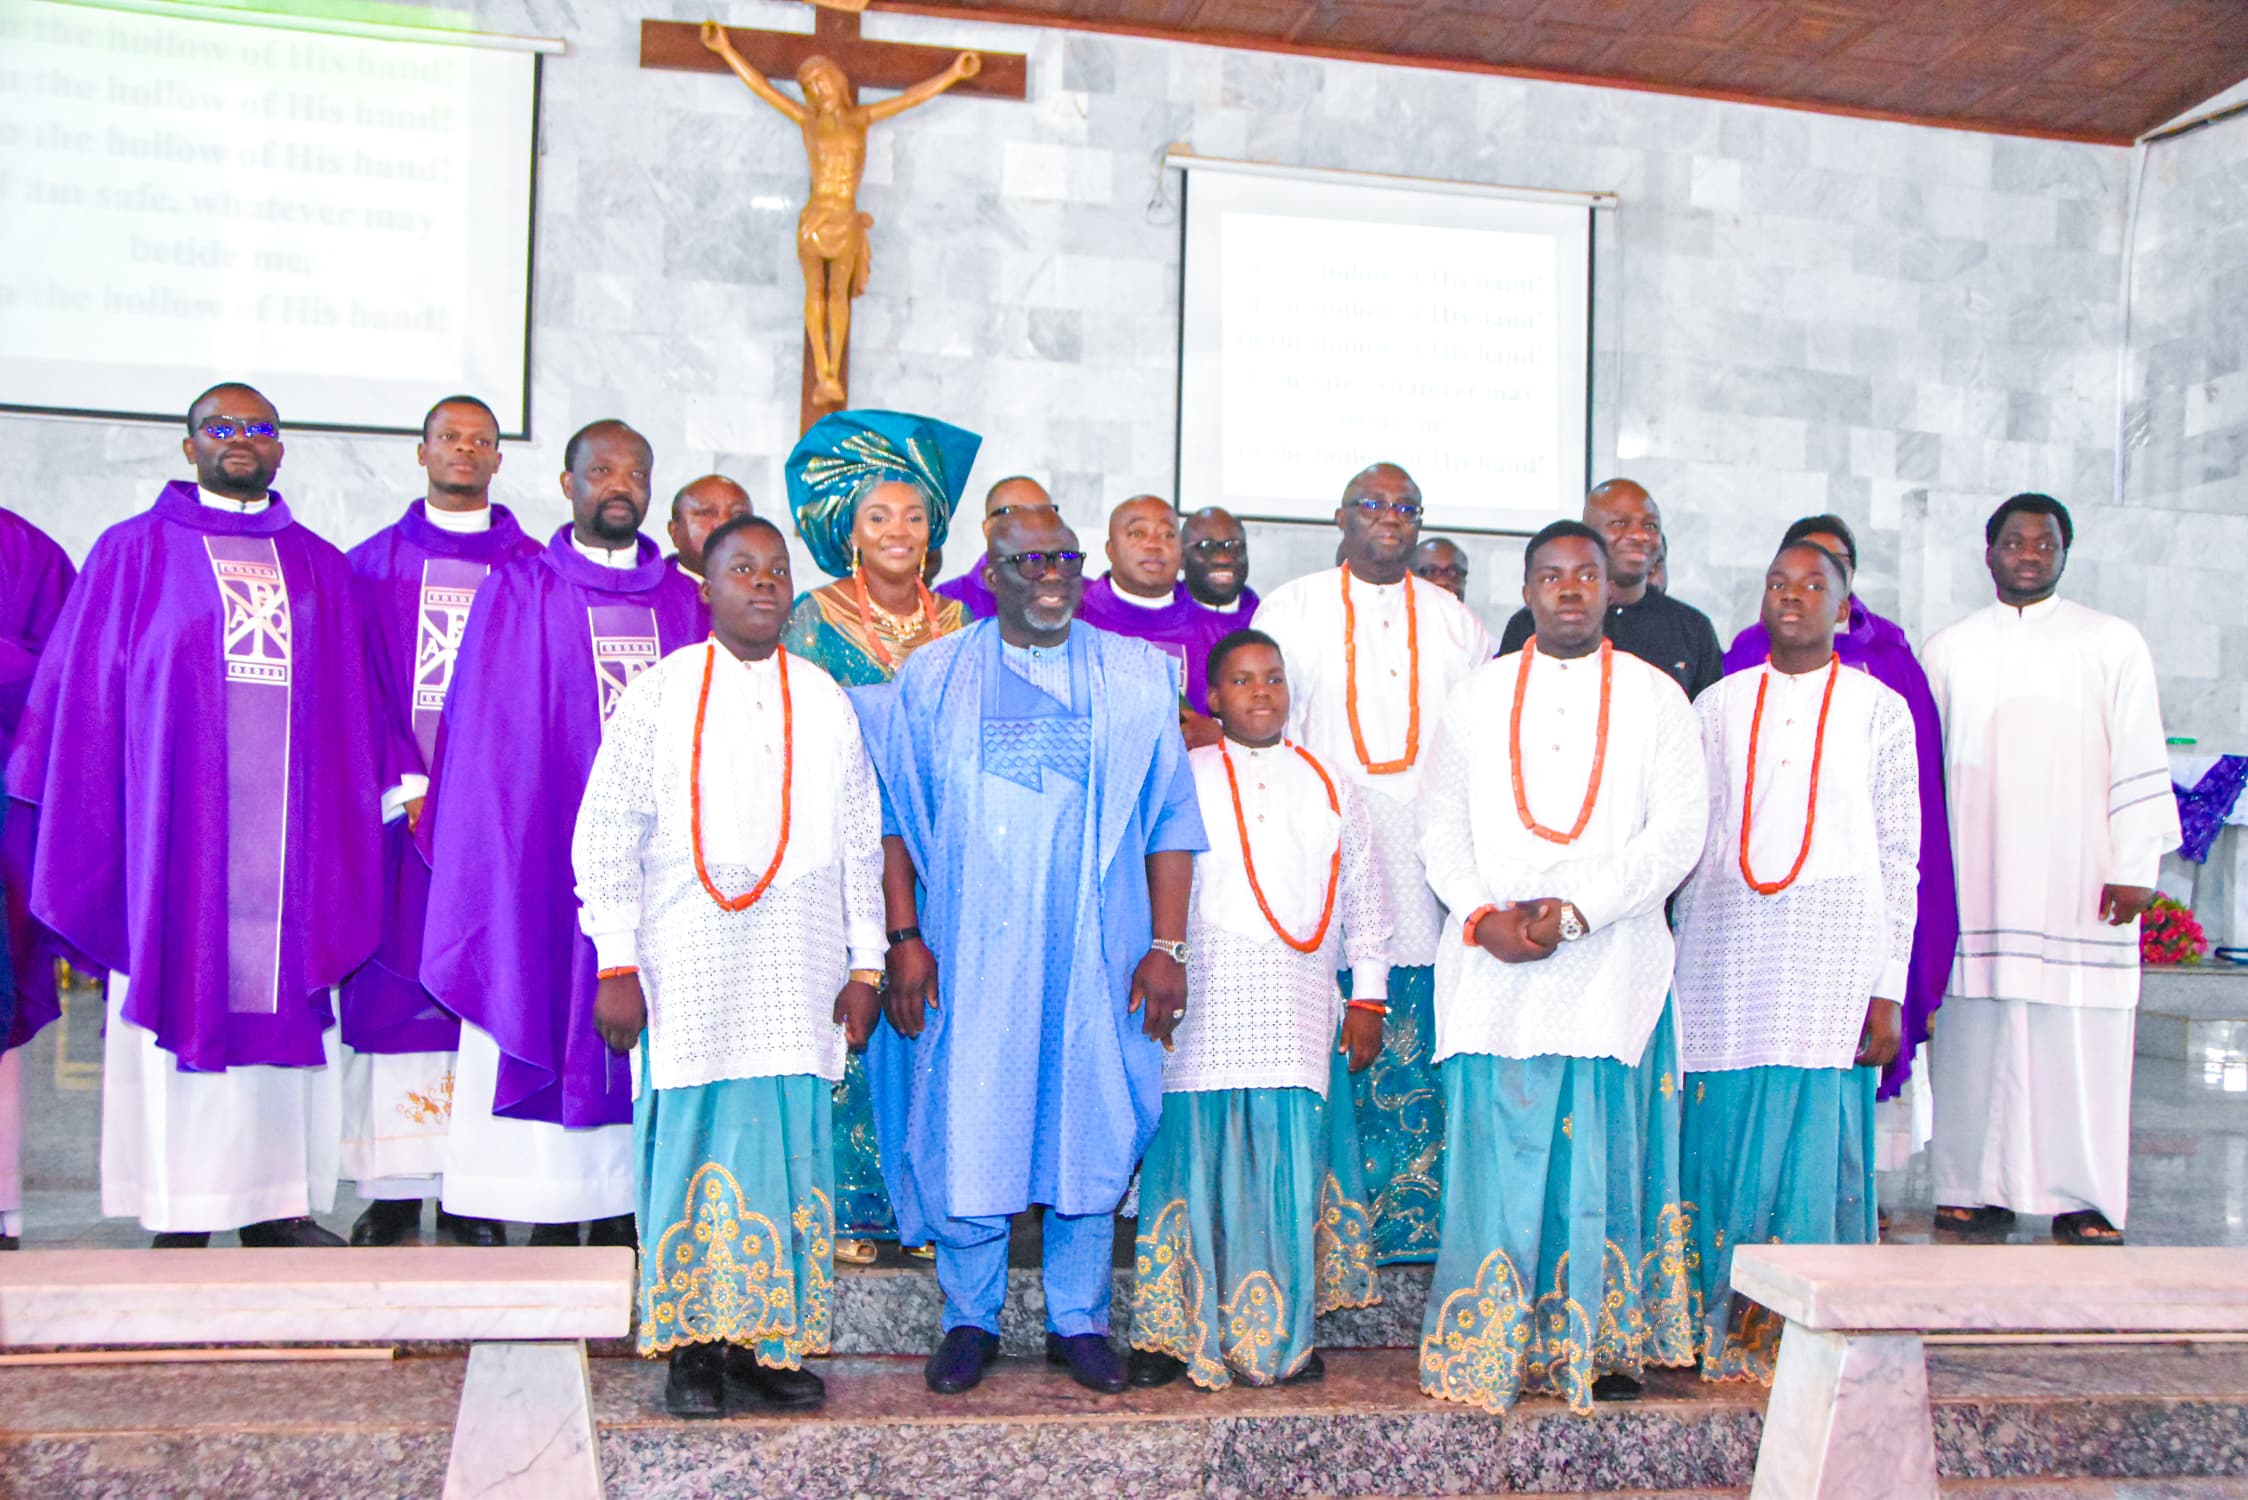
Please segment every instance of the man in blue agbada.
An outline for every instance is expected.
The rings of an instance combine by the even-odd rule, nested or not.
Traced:
[[[1011,1215],[1041,1204],[1048,1357],[1093,1390],[1121,1391],[1126,1368],[1107,1341],[1115,1209],[1160,1117],[1163,1048],[1185,1007],[1185,938],[1194,852],[1207,847],[1177,716],[1177,666],[1151,646],[1071,621],[1082,591],[1083,551],[1056,511],[1030,510],[1004,516],[989,531],[988,561],[998,615],[917,650],[897,676],[876,761],[884,781],[889,993],[870,1057],[883,1171],[905,1242],[934,1241],[947,1333],[925,1373],[934,1392],[968,1390],[996,1356]]]

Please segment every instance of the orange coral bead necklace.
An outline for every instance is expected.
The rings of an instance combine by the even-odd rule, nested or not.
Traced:
[[[1786,876],[1777,882],[1760,882],[1751,870],[1750,853],[1753,801],[1761,724],[1767,692],[1773,671],[1768,662],[1759,682],[1748,751],[1740,830],[1739,867],[1745,882],[1760,895],[1776,895],[1788,888],[1800,875],[1810,851],[1815,825],[1824,739],[1840,665],[1838,655],[1830,661],[1816,728],[1802,841],[1794,861]]]
[[[868,643],[885,672],[894,674],[897,664],[875,624],[874,611],[862,568],[854,567],[852,574],[856,606],[862,630]],[[902,629],[919,621],[920,633],[933,631],[937,615],[937,605],[924,580],[916,578],[915,583],[919,598],[919,615],[899,618],[884,611],[885,617],[899,622]]]
[[[753,887],[743,895],[729,898],[713,882],[706,864],[702,832],[701,772],[704,731],[718,645],[715,637],[707,643],[706,661],[693,730],[690,777],[691,820],[690,829],[693,862],[700,884],[721,909],[736,913],[749,909],[765,894],[778,872],[789,843],[792,813],[793,771],[793,713],[788,674],[788,651],[776,646],[783,721],[783,774],[781,780],[779,834],[771,861]]]
[[[1566,833],[1544,826],[1533,817],[1528,800],[1523,769],[1521,723],[1530,670],[1537,653],[1534,636],[1524,644],[1518,669],[1510,716],[1509,739],[1510,765],[1515,806],[1522,826],[1532,834],[1557,844],[1567,845],[1577,840],[1590,823],[1602,784],[1609,735],[1614,649],[1612,641],[1603,638],[1599,649],[1600,667],[1599,703],[1593,759],[1581,808],[1572,827]]]
[[[1420,669],[1417,635],[1417,615],[1410,573],[1401,582],[1404,592],[1409,675],[1408,680],[1409,709],[1405,751],[1399,759],[1376,762],[1369,757],[1359,717],[1355,612],[1351,596],[1352,571],[1346,562],[1340,571],[1346,654],[1345,708],[1355,755],[1369,775],[1399,774],[1412,768],[1417,760],[1421,730]]]
[[[1250,889],[1267,924],[1288,947],[1300,953],[1314,953],[1321,948],[1335,909],[1341,860],[1340,832],[1332,855],[1323,908],[1312,937],[1301,941],[1290,934],[1276,917],[1258,880],[1236,772],[1227,742],[1221,738],[1220,749]],[[1282,741],[1311,767],[1324,786],[1331,810],[1339,815],[1339,800],[1334,784],[1318,760],[1302,747]]]

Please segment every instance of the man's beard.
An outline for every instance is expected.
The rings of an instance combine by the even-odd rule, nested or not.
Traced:
[[[242,500],[262,499],[268,494],[276,470],[261,463],[247,474],[237,477],[218,467],[210,476],[198,478],[202,487],[215,493]]]
[[[588,519],[587,528],[594,536],[616,548],[629,544],[637,537],[639,529],[638,518],[621,509],[613,510],[608,501],[596,505]]]

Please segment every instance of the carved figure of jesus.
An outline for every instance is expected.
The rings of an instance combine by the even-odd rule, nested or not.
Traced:
[[[851,300],[865,291],[870,271],[868,231],[874,220],[857,209],[856,194],[863,174],[869,126],[924,103],[981,71],[982,57],[963,50],[948,69],[874,105],[859,106],[851,81],[838,64],[826,56],[810,56],[796,71],[804,102],[792,101],[734,49],[722,24],[706,19],[699,28],[702,45],[725,61],[756,97],[800,126],[809,163],[810,185],[797,233],[798,255],[806,287],[804,321],[814,364],[814,404],[841,407],[847,400],[840,372],[848,339]]]

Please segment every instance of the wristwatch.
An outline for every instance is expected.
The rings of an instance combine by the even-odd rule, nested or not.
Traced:
[[[1188,962],[1188,945],[1183,941],[1168,941],[1154,938],[1151,942],[1151,951],[1163,953],[1183,966]]]
[[[1573,942],[1587,935],[1589,929],[1572,903],[1564,902],[1560,905],[1558,933],[1563,942]]]
[[[886,932],[889,946],[893,948],[905,943],[919,940],[923,937],[919,926],[910,926]]]

